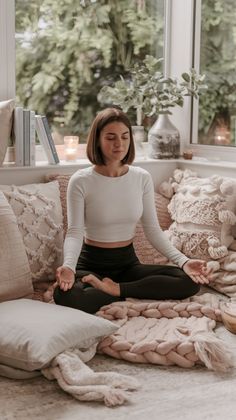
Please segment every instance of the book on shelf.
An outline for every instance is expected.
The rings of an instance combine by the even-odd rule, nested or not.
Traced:
[[[16,107],[14,111],[14,129],[15,145],[15,149],[16,159],[15,157],[16,166],[35,166],[35,122],[34,111],[27,110],[22,107]]]
[[[30,166],[35,166],[36,158],[36,151],[35,134],[35,113],[34,111],[30,111]]]
[[[23,107],[16,107],[14,111],[14,131],[15,151],[15,158],[16,166],[24,166],[24,138],[23,117]]]
[[[40,142],[43,147],[47,157],[49,163],[52,164],[56,164],[60,162],[56,149],[51,133],[51,132],[46,116],[37,115],[35,116],[36,124],[36,131]]]
[[[24,131],[23,129],[24,139],[24,166],[30,166],[30,110],[24,109],[23,112],[23,123]]]

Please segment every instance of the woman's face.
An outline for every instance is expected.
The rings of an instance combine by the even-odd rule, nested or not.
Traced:
[[[99,143],[104,159],[106,163],[110,163],[118,161],[122,161],[128,152],[130,143],[130,134],[129,129],[124,123],[120,122],[111,122],[102,129],[100,134]]]

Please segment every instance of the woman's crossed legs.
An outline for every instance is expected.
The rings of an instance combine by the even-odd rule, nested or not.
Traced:
[[[92,271],[81,269],[76,270],[76,279],[75,283],[71,289],[65,292],[58,287],[54,290],[54,299],[57,304],[71,307],[91,313],[95,313],[103,306],[111,303],[117,301],[125,300],[125,298],[130,297],[141,299],[154,299],[158,300],[171,299],[183,299],[196,294],[199,290],[199,285],[193,282],[189,276],[181,269],[177,267],[162,265],[147,265],[136,262],[123,270],[106,270],[106,274],[98,270]]]

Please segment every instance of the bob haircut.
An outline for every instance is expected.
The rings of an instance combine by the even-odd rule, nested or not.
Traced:
[[[103,128],[108,124],[114,122],[121,122],[129,129],[130,139],[130,143],[128,151],[126,155],[121,162],[124,164],[131,164],[135,157],[135,151],[134,140],[133,138],[131,124],[126,114],[121,110],[117,108],[110,107],[103,110],[98,113],[94,120],[92,124],[88,135],[87,144],[87,148],[86,150],[88,159],[95,165],[105,165],[104,157],[100,148],[99,142],[100,134]]]

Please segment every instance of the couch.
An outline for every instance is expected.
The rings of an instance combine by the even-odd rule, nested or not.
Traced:
[[[235,208],[233,199],[235,195],[234,183],[219,178],[207,179],[202,179],[192,172],[176,170],[171,177],[161,184],[155,195],[156,208],[161,227],[166,230],[170,238],[177,247],[192,256],[203,257],[214,263],[214,282],[210,285],[224,296],[233,297],[235,292],[236,275],[235,277],[234,227],[235,221],[234,216]],[[9,264],[11,260],[11,270],[8,269],[7,277],[3,277],[0,282],[1,294],[1,301],[30,297],[34,300],[43,300],[43,293],[54,280],[55,268],[61,263],[63,238],[66,230],[66,189],[69,177],[65,175],[50,175],[45,178],[45,183],[35,184],[24,186],[0,186],[13,212],[7,226],[11,228],[12,237],[14,243],[8,244],[9,235],[1,236],[2,243],[1,247],[7,244],[13,254],[11,258],[6,259],[6,254],[2,255],[1,263]],[[145,238],[142,227],[138,224],[134,244],[137,254],[142,262],[149,263],[169,263],[164,257],[152,248]],[[3,284],[10,283],[11,279],[11,287],[3,289]],[[104,356],[95,356],[104,363]],[[234,337],[230,336],[231,342],[235,345]],[[203,208],[206,203],[205,213],[203,218]],[[202,207],[194,207],[200,202]],[[196,211],[192,214],[192,204]],[[188,238],[190,246],[186,246]],[[206,239],[211,235],[211,241]],[[223,334],[227,334],[224,328]],[[199,236],[201,240],[199,246]]]

